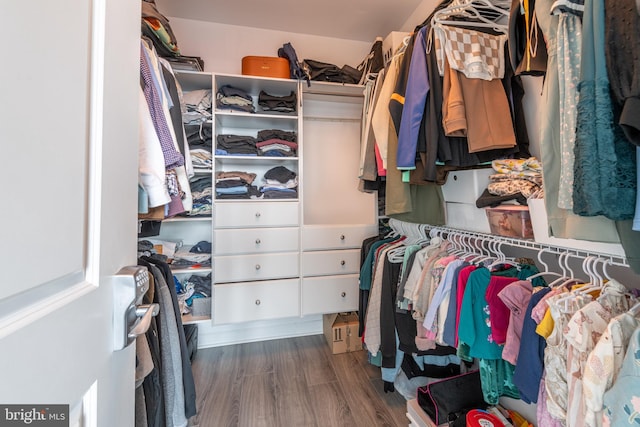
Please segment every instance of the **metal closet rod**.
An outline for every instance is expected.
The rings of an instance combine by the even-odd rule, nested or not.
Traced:
[[[441,236],[446,238],[448,234],[456,234],[484,240],[496,241],[501,244],[505,244],[510,246],[540,251],[544,250],[549,253],[562,254],[567,254],[577,258],[597,257],[608,261],[612,265],[624,267],[630,267],[625,257],[605,253],[588,251],[548,244],[540,243],[528,240],[508,237],[465,230],[444,226],[437,226],[426,224],[414,224],[417,230],[421,229],[429,233],[434,232]],[[403,227],[403,229],[409,229],[409,227]]]

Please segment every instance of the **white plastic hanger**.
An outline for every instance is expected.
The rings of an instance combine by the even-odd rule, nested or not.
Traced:
[[[545,263],[542,259],[542,254],[546,252],[551,252],[546,248],[542,248],[538,253],[537,257],[539,264],[543,266],[544,270],[540,272],[527,277],[527,280],[530,281],[535,278],[544,276],[549,275],[557,277],[562,277],[561,273],[554,272],[549,270],[549,265]]]
[[[568,278],[558,286],[565,287],[571,284],[580,283],[587,283],[587,281],[576,277],[575,273],[570,268],[568,264],[568,258],[572,255],[568,253],[565,258],[566,266],[570,274]],[[585,265],[585,261],[583,261],[583,271],[589,268]],[[587,257],[587,259],[593,258],[595,257]],[[585,288],[580,288],[579,292],[580,291]],[[586,286],[587,288],[590,286]]]
[[[464,26],[476,28],[490,28],[498,32],[508,34],[508,24],[498,22],[509,17],[510,11],[510,2],[502,1],[478,0],[460,1],[453,1],[449,6],[435,12],[432,18],[432,26],[437,25]],[[459,20],[449,19],[453,17],[464,18]]]
[[[600,258],[593,256],[587,256],[583,262],[584,267],[586,262],[586,269],[583,267],[588,273],[590,277],[590,283],[587,285],[576,290],[576,294],[577,293],[581,295],[586,295],[596,290],[601,289],[604,283],[604,278],[598,274],[596,266],[598,262],[605,261]]]
[[[562,271],[561,275],[557,279],[547,285],[550,287],[553,287],[557,285],[567,279],[571,278],[573,275],[573,273],[569,267],[565,262],[569,255],[568,252],[561,252],[558,257],[558,265]]]
[[[507,264],[514,266],[514,267],[518,267],[517,263],[516,263],[514,258],[507,258],[502,250],[502,246],[503,242],[497,242],[497,256],[496,260],[486,267],[490,270],[490,271],[498,265]]]

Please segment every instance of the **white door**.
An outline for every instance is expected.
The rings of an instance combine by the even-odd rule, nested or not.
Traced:
[[[25,407],[22,413],[0,409],[0,425],[7,425],[5,418],[30,417],[29,405],[71,405],[70,425],[109,426],[133,426],[135,349],[133,345],[119,352],[113,351],[112,291],[108,278],[124,266],[136,263],[137,106],[139,78],[140,1],[123,0],[0,0],[0,37],[3,47],[0,63],[0,149],[1,168],[0,235],[0,405],[19,404]],[[43,425],[37,419],[30,426]]]

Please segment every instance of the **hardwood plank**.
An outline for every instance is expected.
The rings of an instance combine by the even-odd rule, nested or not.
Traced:
[[[357,356],[352,353],[346,353],[333,355],[331,361],[339,381],[343,389],[349,391],[346,395],[347,402],[353,413],[355,419],[363,422],[363,425],[388,426],[392,427],[397,425],[397,423],[384,402],[374,389],[372,384],[363,368],[354,357],[361,357],[361,352],[355,352]]]
[[[379,368],[368,363],[365,351],[333,355],[323,335],[310,336],[236,345],[199,350],[192,364],[196,386],[198,414],[190,420],[189,427],[208,427],[265,426],[272,427],[307,426],[311,427],[340,426],[407,426],[406,402],[400,393],[384,393]]]
[[[241,379],[244,377],[240,346],[229,346],[224,347],[199,350],[192,365],[196,386],[196,394],[198,414],[191,420],[191,424],[201,427],[216,426],[237,426],[241,392]]]
[[[380,377],[376,379],[370,379],[371,387],[376,393],[389,414],[394,423],[390,424],[399,426],[407,424],[406,407],[407,409],[407,400],[398,391],[385,393],[384,388],[383,381]]]
[[[371,386],[386,405],[390,413],[397,423],[397,425],[404,425],[406,422],[406,399],[399,391],[384,393],[384,383],[381,376],[381,371],[380,367],[375,366],[370,363],[369,364],[367,351],[352,353],[356,361],[360,364],[367,375],[371,383]]]
[[[240,345],[240,356],[243,362],[244,374],[245,376],[252,375],[261,375],[268,372],[272,373],[274,368],[273,365],[273,356],[274,348],[271,341],[265,341],[263,342],[259,342],[245,343]]]
[[[318,420],[318,425],[322,426],[341,427],[350,427],[362,425],[359,419],[355,418],[346,399],[340,383],[338,381],[314,385],[309,388],[314,402],[313,408],[316,420]]]
[[[307,384],[310,386],[336,381],[336,375],[326,354],[331,355],[331,353],[325,339],[324,335],[315,335],[296,338],[295,343],[302,358],[302,364],[307,380]]]
[[[277,350],[274,354],[275,358],[274,362],[276,385],[276,407],[279,424],[283,426],[288,425],[295,419],[295,426],[307,426],[314,427],[318,426],[315,420],[313,410],[313,401],[306,380],[306,376],[303,369],[303,358],[299,351],[295,340],[286,339],[273,342]]]
[[[273,372],[268,373],[252,375],[244,377],[242,382],[241,389],[242,389],[238,416],[238,427],[271,427],[279,425],[276,416],[276,402],[274,376]]]

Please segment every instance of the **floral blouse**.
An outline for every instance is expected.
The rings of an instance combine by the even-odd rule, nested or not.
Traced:
[[[603,421],[603,427],[635,426],[640,425],[640,328],[636,328],[632,336],[620,371],[617,379],[611,388],[604,394]]]

